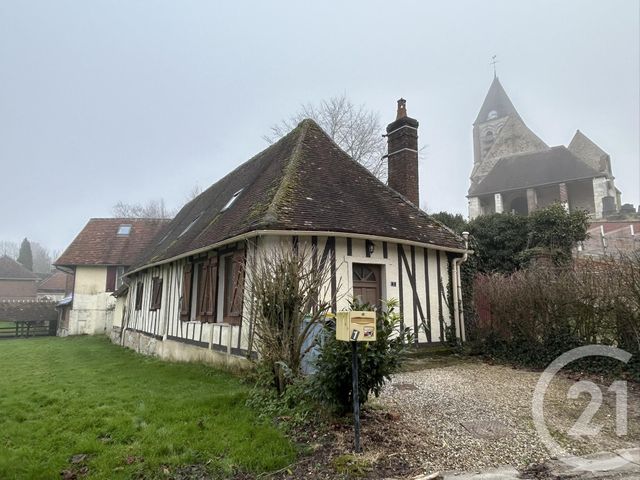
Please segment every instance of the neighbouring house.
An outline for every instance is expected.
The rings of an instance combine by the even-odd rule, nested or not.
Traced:
[[[549,146],[527,127],[510,100],[497,77],[493,81],[473,126],[474,152],[474,162],[468,194],[470,219],[484,214],[512,212],[526,215],[534,210],[560,201],[569,210],[587,210],[596,220],[616,213],[620,208],[620,192],[615,186],[610,156],[578,129],[568,146]]]
[[[587,233],[589,237],[578,245],[576,255],[579,257],[603,257],[607,255],[617,256],[623,254],[629,254],[633,252],[640,252],[640,219],[635,219],[603,221],[595,221],[590,224]]]
[[[121,286],[124,272],[146,248],[151,240],[169,221],[160,219],[101,218],[95,218],[90,220],[54,264],[58,269],[73,276],[66,297],[59,302],[60,317],[58,332],[60,336],[71,335],[105,333],[110,326],[116,301],[112,294]]]
[[[69,293],[71,293],[73,282],[73,278],[71,274],[58,270],[51,272],[51,273],[40,281],[37,288],[37,297],[41,300],[51,300],[60,301]]]
[[[0,300],[31,300],[37,298],[37,287],[39,279],[37,275],[26,268],[20,263],[6,255],[0,256]]]
[[[398,101],[397,119],[388,126],[388,187],[340,149],[313,120],[304,120],[285,137],[244,163],[185,205],[164,231],[156,237],[127,275],[130,287],[119,290],[119,301],[113,324],[112,339],[136,350],[173,360],[230,361],[251,355],[251,296],[242,267],[255,256],[267,255],[275,245],[310,246],[316,262],[330,266],[331,278],[328,288],[333,312],[347,308],[350,297],[356,296],[375,305],[381,299],[398,298],[404,323],[418,333],[415,341],[423,344],[443,342],[455,336],[464,339],[464,324],[457,298],[460,263],[467,252],[464,240],[419,209],[417,121],[407,116],[405,100]]]

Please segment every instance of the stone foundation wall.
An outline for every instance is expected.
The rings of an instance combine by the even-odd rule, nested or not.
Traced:
[[[114,326],[108,334],[112,342],[133,350],[144,355],[153,356],[172,362],[189,362],[202,363],[210,365],[238,368],[247,368],[251,365],[246,358],[231,355],[201,347],[171,340],[166,340],[143,333],[127,329],[122,333],[120,328]]]

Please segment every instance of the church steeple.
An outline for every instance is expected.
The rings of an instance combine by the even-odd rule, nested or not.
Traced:
[[[500,82],[498,77],[495,76],[476,119],[474,125],[488,121],[508,116],[519,116],[516,110]]]

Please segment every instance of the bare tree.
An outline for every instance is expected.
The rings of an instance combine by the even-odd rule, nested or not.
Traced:
[[[48,273],[51,271],[52,257],[48,250],[40,244],[36,242],[31,242],[32,255],[33,259],[33,272],[38,273]]]
[[[164,199],[161,198],[157,200],[156,199],[150,200],[145,204],[136,203],[128,204],[121,201],[115,204],[112,208],[112,213],[115,218],[159,218],[166,219],[174,217],[174,212],[166,208]]]
[[[331,307],[331,296],[328,288],[331,273],[329,263],[321,264],[313,260],[318,254],[314,247],[300,245],[298,249],[283,242],[256,256],[250,257],[245,266],[246,284],[252,300],[249,318],[251,326],[250,350],[256,351],[262,363],[272,371],[274,383],[279,392],[283,392],[291,378],[299,375],[303,359],[311,348],[310,344],[313,335],[317,334],[316,326],[320,324]]]
[[[186,197],[186,201],[187,203],[199,196],[204,190],[203,189],[198,183],[196,183],[187,194]]]
[[[268,143],[273,143],[286,134],[305,118],[310,118],[316,121],[345,152],[368,169],[377,177],[383,181],[386,176],[383,157],[386,152],[386,141],[382,136],[383,131],[378,114],[367,109],[365,105],[355,105],[343,94],[322,101],[315,105],[310,103],[301,106],[300,110],[291,117],[271,127],[271,134],[263,137]]]
[[[0,255],[6,255],[15,260],[18,256],[19,252],[19,247],[17,243],[10,241],[0,240]]]

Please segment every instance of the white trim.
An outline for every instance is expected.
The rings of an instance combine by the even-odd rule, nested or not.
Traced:
[[[386,155],[387,158],[391,157],[391,156],[396,154],[401,153],[404,151],[408,151],[416,153],[418,153],[418,150],[404,147],[406,148],[399,149]]]
[[[464,254],[474,252],[461,248],[455,248],[397,238],[356,233],[346,232],[318,231],[288,230],[255,230],[197,249],[193,250],[156,262],[145,265],[126,273],[126,276],[157,266],[173,262],[184,258],[211,250],[222,246],[251,238],[270,235],[275,236],[332,236],[338,238],[369,239],[391,243],[400,243],[404,245],[411,245],[436,250],[448,252]]]
[[[419,129],[410,125],[403,125],[390,132],[389,131],[386,135],[387,137],[404,128],[410,128],[416,131]]]

